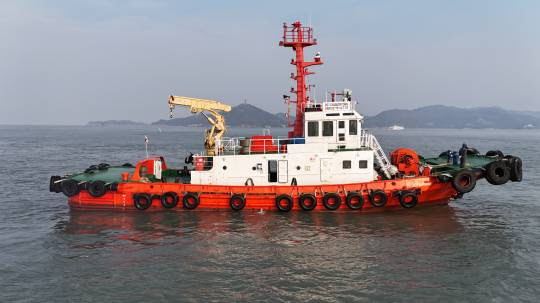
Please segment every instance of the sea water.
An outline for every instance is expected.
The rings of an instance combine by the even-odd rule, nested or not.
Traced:
[[[49,176],[84,170],[88,165],[104,162],[111,164],[134,163],[145,156],[144,135],[148,136],[150,154],[164,154],[170,166],[183,167],[186,154],[202,150],[202,130],[195,128],[154,127],[0,126],[0,302],[235,302],[239,301],[366,302],[539,302],[540,296],[540,135],[537,130],[374,130],[387,153],[400,146],[412,147],[427,157],[449,149],[457,150],[463,142],[484,152],[495,148],[523,158],[524,181],[494,187],[482,179],[473,192],[448,205],[375,214],[321,212],[317,213],[198,212],[78,212],[68,210],[66,196],[48,192]],[[228,135],[236,136],[262,133],[258,129],[232,129]],[[271,130],[274,136],[286,136],[286,129]]]

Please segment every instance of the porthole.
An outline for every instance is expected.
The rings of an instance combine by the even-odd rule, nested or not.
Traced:
[[[227,166],[223,166],[223,170],[226,170],[227,168]]]
[[[296,166],[296,169],[299,170],[302,168],[300,166]]]

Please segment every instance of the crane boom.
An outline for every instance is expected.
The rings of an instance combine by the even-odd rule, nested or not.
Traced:
[[[192,113],[202,113],[212,126],[212,127],[205,132],[205,148],[208,155],[211,156],[215,155],[216,151],[216,141],[221,139],[226,131],[225,118],[218,112],[221,111],[229,112],[231,110],[231,106],[217,101],[180,96],[174,96],[170,95],[168,102],[171,113],[171,119],[172,117],[172,111],[175,106],[179,105],[188,107]],[[213,117],[208,116],[205,111],[209,112]]]
[[[218,101],[203,99],[194,98],[182,96],[172,96],[172,94],[169,98],[169,106],[173,107],[176,105],[181,105],[189,107],[191,112],[196,113],[206,110],[210,110],[215,111],[219,110],[227,112],[231,111],[231,106]]]

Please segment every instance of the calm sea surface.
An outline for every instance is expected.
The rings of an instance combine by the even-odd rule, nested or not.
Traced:
[[[463,141],[483,152],[493,148],[522,157],[524,164],[524,182],[491,187],[484,179],[477,186],[476,190],[451,205],[378,214],[322,213],[180,213],[172,212],[154,213],[73,212],[68,209],[65,196],[48,192],[49,176],[83,170],[91,164],[135,162],[144,156],[144,135],[149,136],[151,153],[166,155],[170,165],[182,165],[187,152],[201,150],[202,131],[198,129],[162,127],[162,133],[155,127],[113,128],[30,126],[0,126],[0,302],[204,302],[208,301],[397,302],[540,302],[540,132],[532,130],[413,130],[396,131],[374,130],[387,153],[398,146],[411,146],[424,155],[435,155],[449,148],[458,149]],[[254,134],[257,130],[234,129],[228,135]],[[273,130],[273,135],[285,135],[285,130]]]

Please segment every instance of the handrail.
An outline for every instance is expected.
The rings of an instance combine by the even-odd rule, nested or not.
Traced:
[[[257,154],[264,153],[262,154],[271,153],[286,153],[286,146],[294,139],[284,138],[250,138],[242,137],[230,138],[226,137],[216,141],[215,154],[218,155],[230,154],[234,155],[241,154]]]
[[[261,138],[255,139],[248,137],[225,137],[219,140],[216,140],[215,154],[220,155],[229,154],[229,155],[261,153],[286,153],[286,145],[291,144],[291,141],[296,139],[286,138]],[[368,148],[376,150],[377,144],[373,141],[377,139],[368,131],[361,129],[357,138],[357,142],[354,146],[361,148]],[[347,145],[346,142],[329,142],[329,147],[333,146],[337,147]],[[254,145],[256,150],[251,150]]]

